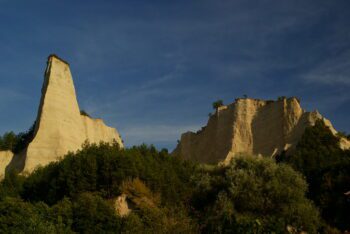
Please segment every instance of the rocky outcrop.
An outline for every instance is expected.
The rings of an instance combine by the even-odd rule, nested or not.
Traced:
[[[131,213],[132,209],[131,210],[130,205],[127,199],[127,195],[125,194],[123,194],[121,195],[115,199],[114,203],[114,207],[117,214],[122,217],[128,216]]]
[[[283,151],[292,150],[300,139],[306,127],[314,125],[317,120],[322,120],[331,130],[335,135],[337,132],[329,121],[321,116],[317,111],[311,112],[307,112],[301,108],[299,101],[295,98],[280,98],[276,101],[269,101],[245,98],[243,99],[238,99],[233,103],[226,106],[222,106],[217,109],[216,113],[211,116],[206,127],[196,133],[190,132],[185,133],[181,136],[181,140],[173,154],[188,159],[204,163],[217,163],[219,162],[228,163],[234,155],[243,154],[274,156],[279,154]],[[349,140],[341,139],[341,147],[345,148],[349,147]]]
[[[0,151],[0,172],[3,172],[1,173],[0,174],[0,180],[3,179],[5,170],[7,166],[11,161],[13,157],[13,153],[10,151]]]
[[[45,73],[41,99],[35,127],[34,138],[25,150],[19,154],[14,156],[9,164],[8,169],[14,168],[19,171],[30,172],[40,165],[44,166],[53,161],[57,160],[70,151],[74,152],[79,149],[86,140],[92,143],[107,142],[111,143],[115,141],[123,148],[123,144],[120,136],[116,129],[106,126],[102,119],[93,119],[80,113],[80,109],[77,101],[76,94],[70,70],[69,64],[56,56],[52,55],[48,57],[47,67]]]

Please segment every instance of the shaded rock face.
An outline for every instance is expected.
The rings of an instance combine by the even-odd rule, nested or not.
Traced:
[[[207,126],[197,133],[189,132],[185,133],[181,136],[181,140],[173,154],[188,159],[203,163],[215,163],[222,162],[227,163],[236,155],[243,154],[273,156],[279,154],[283,151],[292,150],[300,139],[306,127],[313,126],[318,119],[323,120],[333,133],[337,133],[332,126],[330,122],[321,116],[317,111],[311,112],[307,112],[302,109],[299,102],[296,98],[282,98],[276,101],[268,101],[253,99],[238,99],[233,103],[227,106],[223,106],[217,109],[216,113],[209,118]],[[344,142],[341,146],[346,147]]]
[[[42,89],[42,93],[35,129],[34,138],[25,150],[19,154],[14,156],[8,168],[15,168],[20,171],[27,172],[31,172],[39,165],[45,165],[60,158],[70,151],[75,151],[81,148],[82,144],[86,141],[92,143],[107,142],[111,143],[115,141],[123,148],[123,144],[120,136],[116,129],[106,126],[102,119],[93,119],[85,115],[81,115],[77,99],[72,77],[68,63],[53,55],[48,58],[44,82]]]
[[[0,151],[0,180],[3,179],[5,170],[7,166],[11,161],[13,157],[13,153],[10,151]]]

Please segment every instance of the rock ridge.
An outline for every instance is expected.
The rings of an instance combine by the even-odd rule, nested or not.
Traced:
[[[295,97],[288,98],[282,97],[276,101],[245,98],[240,98],[235,100],[235,102],[228,105],[219,107],[214,114],[210,116],[207,125],[196,133],[188,132],[182,134],[181,139],[173,154],[188,159],[204,163],[228,163],[235,156],[241,154],[262,155],[274,157],[284,151],[292,151],[301,137],[306,127],[314,125],[317,120],[322,120],[330,129],[335,135],[337,132],[330,122],[319,114],[318,111],[308,112],[301,108],[299,100]],[[341,139],[341,148],[349,148],[349,140]]]

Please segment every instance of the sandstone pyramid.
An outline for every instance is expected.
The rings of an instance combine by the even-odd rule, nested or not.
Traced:
[[[280,154],[283,151],[292,150],[300,139],[306,127],[314,125],[317,120],[322,120],[331,130],[335,135],[337,132],[330,122],[321,116],[317,111],[311,112],[307,112],[301,108],[300,104],[297,98],[280,98],[276,101],[267,101],[255,99],[243,98],[245,99],[238,99],[232,104],[218,108],[215,114],[210,117],[206,126],[196,133],[190,132],[182,134],[180,142],[173,153],[184,158],[204,163],[228,163],[233,156],[243,154],[273,156]],[[343,148],[350,148],[350,142],[345,139],[341,139],[340,146]]]
[[[87,139],[90,143],[109,142],[116,141],[120,147],[124,147],[120,136],[116,129],[106,126],[102,119],[93,119],[85,115],[82,115],[77,101],[76,94],[70,70],[69,64],[55,55],[51,55],[48,59],[47,66],[44,77],[44,83],[42,89],[42,94],[35,127],[34,138],[25,150],[19,154],[13,157],[7,169],[14,168],[20,171],[27,172],[31,172],[39,165],[43,166],[53,161],[57,160],[68,152],[78,150]]]

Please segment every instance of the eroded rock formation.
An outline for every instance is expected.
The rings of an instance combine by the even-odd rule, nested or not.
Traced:
[[[27,172],[31,172],[39,165],[45,165],[60,158],[70,151],[74,152],[79,149],[86,140],[92,143],[107,142],[111,143],[115,141],[123,148],[123,144],[121,138],[116,129],[106,126],[102,119],[93,119],[80,113],[80,109],[77,101],[76,94],[70,70],[69,64],[56,56],[51,54],[48,59],[45,75],[40,104],[36,122],[34,138],[27,148],[19,154],[13,157],[7,169],[15,168],[19,171]]]
[[[10,151],[0,151],[0,180],[3,179],[5,170],[8,165],[11,161],[13,157],[13,153]]]
[[[330,122],[321,116],[317,111],[311,112],[307,112],[301,108],[299,101],[295,98],[281,98],[276,101],[268,101],[244,98],[245,99],[238,99],[233,103],[229,105],[219,107],[216,112],[209,119],[206,127],[196,133],[190,132],[185,133],[181,136],[181,140],[173,154],[188,159],[204,163],[217,163],[219,162],[228,163],[233,156],[240,154],[244,154],[274,156],[279,154],[283,151],[292,150],[300,139],[306,127],[314,125],[317,120],[322,120],[331,130],[335,134],[337,133]],[[349,141],[341,138],[341,148],[349,148]]]
[[[114,207],[117,214],[122,217],[128,216],[131,213],[132,209],[130,208],[131,206],[128,201],[127,199],[127,195],[125,194],[123,194],[121,195],[115,199],[114,203]]]

